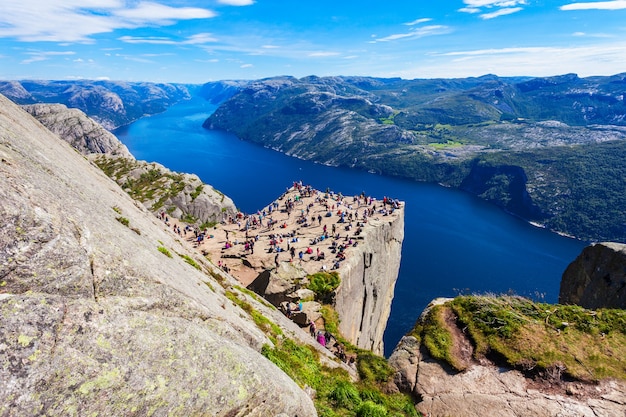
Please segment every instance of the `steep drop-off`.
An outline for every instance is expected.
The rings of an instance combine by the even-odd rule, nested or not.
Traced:
[[[626,309],[626,245],[609,242],[603,242],[586,247],[580,255],[571,263],[563,274],[560,286],[559,302],[565,304],[576,304],[590,309],[607,308],[615,308]]]
[[[404,212],[395,217],[392,221],[381,215],[369,220],[370,225],[363,230],[363,238],[345,263],[340,269],[341,284],[337,290],[335,306],[341,320],[339,327],[343,335],[360,348],[371,350],[380,355],[384,353],[383,336],[390,313],[393,296],[400,265],[402,244],[404,237]]]

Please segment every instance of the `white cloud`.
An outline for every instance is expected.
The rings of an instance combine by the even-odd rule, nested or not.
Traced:
[[[404,25],[411,26],[419,24],[428,22],[432,20],[431,18],[421,18],[413,21],[412,22],[404,23]]]
[[[475,14],[480,13],[480,18],[484,20],[492,19],[498,17],[515,13],[524,9],[520,6],[528,5],[528,0],[464,0],[465,5],[467,6],[457,10],[460,12]]]
[[[589,2],[575,3],[567,4],[560,7],[561,10],[588,10],[592,9],[609,10],[617,10],[626,9],[626,0],[615,0],[611,1]]]
[[[149,44],[168,45],[172,45],[177,43],[169,38],[157,37],[139,37],[127,36],[123,36],[117,39],[125,43],[136,44]]]
[[[25,53],[31,57],[24,60],[20,62],[23,64],[29,64],[35,62],[39,62],[47,60],[51,58],[51,57],[62,56],[75,55],[76,53],[72,51],[33,51]]]
[[[253,67],[253,64],[244,64],[239,67],[241,68],[249,68]]]
[[[465,8],[458,9],[458,11],[473,14],[479,13],[482,11],[478,8],[468,7],[463,7]]]
[[[626,42],[618,42],[609,44],[601,44],[573,47],[538,47],[487,49],[459,51],[429,55],[427,63],[422,62],[414,68],[388,75],[408,78],[431,77],[433,73],[440,77],[457,77],[478,76],[491,73],[501,76],[546,76],[562,74],[568,72],[577,73],[580,77],[596,75],[610,75],[624,72],[624,56],[626,56]]]
[[[523,5],[527,4],[527,0],[466,0],[462,1],[470,8],[491,7],[511,7],[519,5]]]
[[[123,42],[134,44],[145,44],[168,45],[200,45],[217,41],[218,40],[208,33],[199,33],[191,36],[183,40],[174,40],[170,38],[162,37],[144,37],[122,36],[117,39]]]
[[[217,42],[217,38],[215,38],[212,34],[208,33],[198,33],[200,34],[195,34],[187,38],[188,39],[182,42],[184,44],[201,44]]]
[[[429,26],[424,26],[413,29],[410,32],[398,34],[394,34],[390,35],[370,41],[370,43],[385,42],[393,41],[401,39],[414,39],[421,38],[427,36],[440,35],[450,33],[451,29],[447,26],[441,25],[427,25]]]
[[[91,36],[97,34],[111,32],[117,29],[128,29],[156,25],[171,25],[180,20],[210,18],[215,16],[214,12],[207,9],[191,7],[173,7],[154,2],[140,2],[132,3],[126,0],[69,0],[57,1],[22,0],[4,2],[0,15],[0,37],[11,37],[30,42],[41,41],[68,42],[92,42]]]
[[[495,18],[506,15],[512,14],[520,11],[523,10],[521,7],[517,7],[513,8],[506,8],[500,9],[494,12],[482,14],[481,13],[480,18],[486,20]]]
[[[246,6],[254,4],[254,0],[218,0],[219,3],[227,5],[236,6]]]
[[[584,32],[575,32],[571,34],[573,35],[571,36],[578,37],[601,38],[612,38],[616,36],[604,33],[599,33],[591,34]]]
[[[141,25],[148,23],[158,23],[163,24],[172,23],[176,20],[182,20],[202,18],[210,18],[215,16],[215,13],[206,9],[187,7],[176,8],[153,2],[139,2],[136,7],[130,8],[122,8],[113,10],[112,14],[133,23]]]
[[[328,57],[341,55],[337,52],[323,51],[319,51],[317,52],[312,52],[307,55],[310,57]]]

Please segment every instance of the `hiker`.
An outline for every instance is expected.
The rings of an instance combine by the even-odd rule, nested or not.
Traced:
[[[326,340],[324,335],[322,331],[320,329],[317,334],[317,340],[322,346],[326,347]]]

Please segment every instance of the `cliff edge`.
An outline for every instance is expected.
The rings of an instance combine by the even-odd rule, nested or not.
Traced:
[[[626,376],[624,364],[626,340],[626,329],[623,325],[626,315],[623,310],[590,311],[577,306],[562,306],[537,303],[518,297],[463,296],[452,299],[440,299],[433,301],[419,319],[413,331],[403,337],[389,359],[390,365],[396,370],[392,387],[413,396],[421,414],[431,417],[458,416],[592,416],[621,417],[626,409]]]

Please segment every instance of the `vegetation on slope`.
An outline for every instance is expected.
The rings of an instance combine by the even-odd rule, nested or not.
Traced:
[[[340,368],[332,369],[320,363],[319,355],[312,347],[299,344],[290,339],[284,339],[274,347],[264,346],[262,352],[265,356],[273,362],[302,387],[309,387],[315,390],[316,394],[314,402],[319,415],[323,417],[354,416],[362,417],[370,416],[374,417],[395,416],[418,416],[411,398],[401,393],[385,393],[385,385],[392,373],[385,359],[367,352],[360,353],[357,360],[360,379],[357,383],[353,381],[347,371]]]
[[[537,303],[521,297],[460,296],[442,305],[433,307],[424,319],[418,323],[412,332],[426,347],[434,358],[444,361],[457,370],[463,370],[468,364],[456,354],[455,347],[459,334],[465,332],[472,343],[474,361],[486,357],[499,364],[519,369],[529,374],[538,374],[572,378],[587,381],[595,381],[605,378],[615,378],[626,380],[626,311],[612,309],[588,310],[578,306]],[[454,316],[454,323],[445,318]]]
[[[281,329],[254,306],[252,302],[262,304],[269,308],[275,309],[256,294],[239,286],[228,286],[217,274],[211,273],[225,289],[226,297],[248,314],[254,322],[268,337],[272,341],[272,345],[264,345],[261,353],[287,374],[303,389],[311,389],[315,391],[314,403],[320,417],[379,417],[396,416],[415,417],[419,416],[410,397],[404,394],[387,392],[386,386],[393,373],[385,358],[355,347],[342,338],[338,330],[338,318],[336,312],[328,305],[323,308],[326,329],[335,335],[340,343],[345,346],[347,354],[355,357],[359,380],[355,382],[349,373],[341,367],[332,368],[323,364],[319,352],[311,346],[287,337]]]

